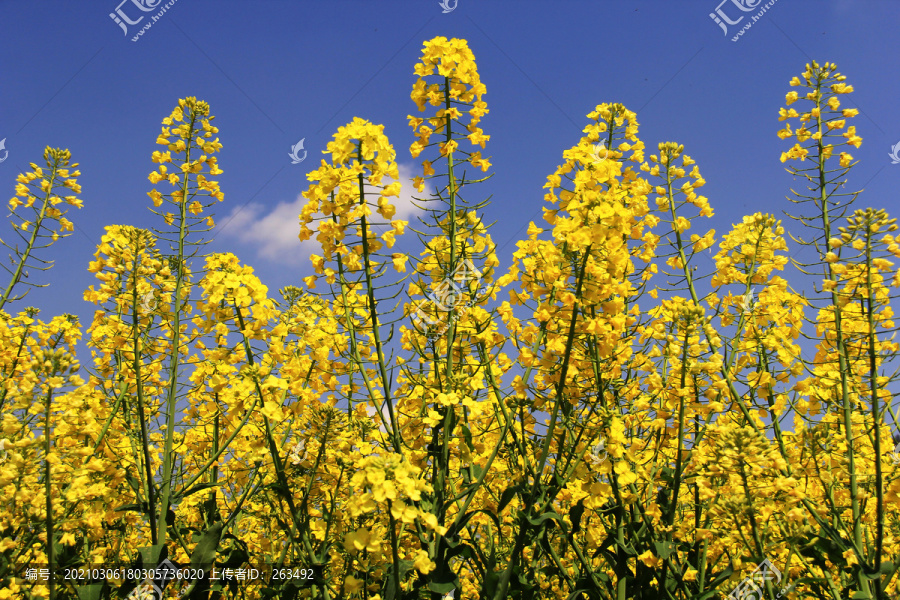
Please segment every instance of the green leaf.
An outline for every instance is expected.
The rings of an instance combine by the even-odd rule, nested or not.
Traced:
[[[74,587],[79,600],[100,600],[105,584],[106,583],[94,583],[86,585]]]
[[[207,489],[220,487],[220,485],[212,483],[206,482],[197,485],[182,493],[174,495],[170,503],[178,503],[182,499],[197,492]]]
[[[448,560],[457,556],[463,556],[471,560],[476,560],[476,554],[473,548],[461,541],[445,553],[445,559]]]
[[[206,530],[191,554],[191,567],[197,569],[208,569],[215,563],[216,552],[222,532],[224,523],[218,521]]]
[[[431,582],[427,586],[429,590],[445,595],[457,588],[454,582],[443,583]]]
[[[502,494],[500,500],[497,511],[498,514],[502,512],[504,508],[508,505],[515,496],[521,489],[521,485],[517,483],[517,485],[506,488]]]
[[[731,578],[731,576],[734,572],[734,566],[728,565],[725,570],[720,573],[708,584],[711,589],[716,589],[726,581]]]
[[[140,493],[143,489],[141,484],[138,480],[130,471],[126,471],[125,474],[126,480],[136,493]]]
[[[655,550],[655,554],[660,558],[664,560],[670,556],[674,550],[674,546],[671,542],[661,541],[654,541],[653,543]]]
[[[570,509],[569,514],[570,521],[572,522],[572,529],[571,533],[574,534],[581,530],[581,519],[585,510],[584,503],[584,497],[577,504]]]
[[[721,584],[730,578],[733,573],[733,566],[729,565],[710,582],[707,586],[710,590],[695,599],[698,600],[710,600],[721,597],[721,596],[717,590]]]
[[[445,539],[454,537],[458,535],[458,532],[462,530],[473,516],[479,513],[483,513],[490,518],[496,523],[499,529],[501,525],[499,518],[492,512],[485,509],[479,509],[477,510],[468,512],[460,519],[451,526],[444,537]],[[452,547],[456,545],[455,544],[450,546]]]
[[[206,523],[216,522],[221,521],[221,517],[219,513],[215,498],[212,495],[202,502],[201,507],[201,516],[205,515]]]
[[[861,572],[866,579],[877,579],[884,575],[890,575],[895,567],[891,561],[884,561],[880,566],[880,570],[877,571],[870,568],[868,564],[862,566]]]
[[[410,560],[402,560],[398,563],[399,565],[399,573],[401,581],[404,579],[408,572],[414,568],[414,561]]]
[[[383,590],[384,596],[384,600],[397,600],[398,596],[396,596],[393,584],[393,568],[392,566],[388,569],[386,586]],[[414,561],[406,560],[402,560],[398,563],[399,577],[401,582],[404,580],[408,572],[414,568]]]
[[[486,571],[483,586],[483,592],[482,597],[492,598],[494,595],[499,584],[500,577],[500,573],[493,570],[493,564],[496,562],[492,559],[487,566],[491,567]],[[493,547],[492,549],[492,558],[493,556]]]
[[[467,444],[467,446],[470,450],[474,449],[471,432],[467,426],[463,424],[460,428],[465,439]]]
[[[149,512],[144,506],[140,504],[133,503],[131,504],[122,505],[113,509],[115,511],[122,511],[124,512],[129,511],[138,512],[144,514],[149,514]]]
[[[563,523],[563,519],[558,513],[552,512],[548,512],[535,519],[528,518],[528,522],[535,526],[539,526],[543,524],[546,520],[552,520],[556,521],[561,524]]]
[[[154,546],[143,547],[138,549],[141,557],[143,566],[146,568],[155,568],[167,555],[167,550],[164,544],[158,544]]]
[[[217,551],[223,556],[218,562],[222,565],[228,567],[239,567],[246,562],[250,563],[250,556],[247,549],[247,544],[232,534],[225,534],[220,541],[220,547]],[[224,545],[224,552],[222,547]]]
[[[869,571],[866,567],[861,570],[862,577],[869,580],[880,578],[882,573]]]
[[[577,582],[576,583],[576,588],[567,598],[567,600],[579,600],[584,597],[582,594],[591,599],[600,598],[592,581],[588,577],[584,577]]]

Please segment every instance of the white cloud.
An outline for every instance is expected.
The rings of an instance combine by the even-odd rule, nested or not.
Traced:
[[[292,265],[308,264],[308,257],[318,249],[319,245],[314,236],[309,240],[301,242],[298,237],[300,229],[299,216],[307,201],[301,194],[293,202],[279,202],[273,209],[269,210],[262,203],[250,203],[242,209],[235,208],[223,220],[222,233],[256,249],[259,258],[278,263]],[[421,211],[413,204],[412,165],[406,164],[398,164],[398,170],[402,187],[399,197],[390,198],[396,209],[394,220],[401,219],[413,222]],[[394,181],[385,176],[383,186]]]

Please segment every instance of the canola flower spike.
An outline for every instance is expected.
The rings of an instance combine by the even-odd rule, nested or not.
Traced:
[[[432,135],[441,135],[445,139],[439,143],[440,155],[445,158],[457,152],[459,145],[459,139],[446,139],[446,132],[452,129],[452,123],[458,123],[459,129],[469,131],[465,137],[471,145],[480,146],[483,150],[490,137],[477,125],[489,111],[482,98],[487,91],[479,76],[474,56],[466,40],[439,36],[424,43],[420,62],[415,65],[414,72],[418,77],[411,93],[411,98],[417,105],[419,112],[425,112],[426,104],[439,107],[434,116],[426,119],[409,115],[409,123],[418,139],[409,147],[413,158],[418,157],[424,149],[430,146]],[[464,160],[485,173],[492,164],[478,151],[465,153]],[[435,174],[430,160],[422,162],[424,177],[416,177],[414,184],[419,192],[423,191],[425,178]],[[436,69],[439,80],[428,85],[426,78],[435,76]],[[467,121],[462,120],[466,107]]]
[[[24,243],[24,248],[17,244],[13,247],[1,239],[0,243],[11,251],[9,258],[14,268],[6,271],[11,274],[10,280],[0,296],[0,310],[9,303],[24,298],[30,291],[31,287],[44,287],[48,285],[23,280],[29,278],[29,269],[45,271],[53,267],[54,261],[38,258],[36,253],[52,245],[61,238],[68,237],[74,230],[74,224],[65,217],[69,210],[60,208],[63,203],[78,208],[83,208],[83,201],[74,194],[81,194],[82,188],[76,179],[82,174],[76,168],[80,165],[71,162],[71,151],[47,146],[43,153],[46,169],[30,162],[31,172],[20,173],[16,179],[15,194],[8,204],[12,219],[11,225]],[[33,218],[25,219],[17,209],[23,206],[32,210]],[[13,296],[13,289],[21,283],[29,287],[22,295]]]
[[[860,147],[863,139],[857,134],[855,126],[847,124],[848,120],[860,114],[857,108],[841,108],[840,96],[853,92],[853,87],[844,83],[846,76],[840,74],[833,63],[819,64],[815,62],[806,65],[802,81],[796,76],[789,83],[793,87],[804,87],[811,90],[802,97],[798,91],[787,92],[785,100],[787,106],[803,100],[813,102],[808,111],[800,113],[796,108],[779,108],[779,121],[788,121],[783,129],[776,132],[780,139],[796,138],[796,142],[788,151],[781,154],[781,162],[796,161],[804,162],[820,141],[843,137],[844,141],[836,139],[837,144],[827,143],[823,150],[823,158],[828,159],[842,146]],[[840,151],[837,155],[840,168],[849,168],[854,158],[849,152]],[[791,121],[798,120],[796,130],[791,129]]]
[[[324,265],[340,257],[343,267],[352,272],[360,272],[364,266],[359,249],[364,244],[372,255],[384,248],[391,248],[399,235],[404,233],[408,221],[393,218],[396,214],[396,207],[389,198],[399,195],[401,186],[395,152],[383,131],[384,125],[376,125],[357,117],[350,123],[340,128],[324,152],[331,155],[331,164],[322,159],[321,167],[306,175],[312,183],[302,195],[308,200],[299,216],[301,240],[309,240],[315,231],[323,255],[312,255],[310,259],[317,275],[324,276],[329,284],[334,284],[336,271]],[[365,184],[380,189],[376,202],[359,203],[360,176]],[[366,226],[365,240],[361,239],[362,223],[365,218],[368,225],[378,222],[378,216],[391,228],[380,235],[374,227]],[[396,269],[403,269],[404,257],[394,255],[390,258]],[[313,287],[318,277],[314,275],[305,279],[308,286]],[[384,177],[393,179],[393,183],[382,185]],[[309,226],[315,222],[315,228]]]
[[[178,206],[186,202],[189,196],[195,198],[188,209],[198,221],[204,211],[214,203],[202,203],[196,199],[196,195],[205,195],[223,202],[224,196],[217,181],[208,180],[203,173],[205,169],[208,175],[219,175],[224,173],[218,165],[218,159],[213,154],[220,151],[222,147],[218,137],[211,139],[219,130],[211,124],[214,117],[210,115],[209,103],[189,97],[180,100],[169,116],[162,120],[163,127],[155,143],[166,147],[166,152],[154,151],[151,159],[160,166],[147,176],[153,185],[165,180],[176,189],[171,192],[164,194],[155,188],[147,193],[157,209],[166,201]],[[196,176],[190,189],[185,189],[191,174]],[[206,217],[208,226],[212,227],[212,217]],[[194,156],[199,151],[200,156]]]

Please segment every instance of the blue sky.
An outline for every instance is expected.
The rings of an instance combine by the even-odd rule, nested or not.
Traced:
[[[889,151],[900,139],[900,54],[897,50],[900,1],[779,0],[734,43],[731,38],[748,18],[724,33],[709,16],[721,1],[460,1],[445,15],[438,0],[355,2],[177,0],[135,43],[131,39],[150,17],[124,31],[108,16],[118,8],[133,20],[144,14],[131,1],[43,2],[0,1],[0,85],[0,136],[9,154],[0,165],[0,189],[11,198],[16,175],[40,160],[45,145],[68,148],[81,165],[84,209],[69,211],[76,232],[40,256],[57,261],[51,272],[31,274],[34,279],[51,285],[6,308],[16,313],[28,304],[40,308],[42,320],[64,312],[76,313],[86,329],[95,308],[81,296],[97,280],[86,270],[106,225],[125,224],[147,228],[161,225],[148,210],[152,153],[161,122],[180,98],[193,95],[210,103],[223,147],[219,157],[225,202],[218,204],[216,237],[206,250],[233,252],[254,269],[276,298],[278,289],[310,275],[309,248],[297,241],[300,195],[334,131],[357,116],[385,125],[404,173],[416,168],[407,148],[413,139],[406,116],[419,113],[409,96],[423,42],[437,35],[466,38],[476,57],[490,112],[480,124],[491,139],[483,153],[492,158],[494,178],[478,187],[479,197],[494,196],[486,212],[503,270],[530,221],[540,222],[544,183],[580,135],[588,113],[600,102],[620,102],[637,112],[641,139],[651,148],[664,141],[677,141],[696,160],[707,183],[703,190],[717,213],[709,224],[723,234],[745,214],[760,211],[781,214],[793,182],[778,157],[790,145],[775,136],[789,81],[811,60],[835,62],[856,90],[848,102],[862,112],[854,121],[865,142],[852,154],[862,162],[851,172],[850,189],[865,188],[857,207],[875,206],[897,214],[900,164],[890,164]],[[288,152],[302,138],[310,157],[292,165]],[[733,20],[742,14],[730,1],[720,6]],[[0,238],[13,239],[9,225],[0,224]],[[400,249],[419,252],[412,235]]]

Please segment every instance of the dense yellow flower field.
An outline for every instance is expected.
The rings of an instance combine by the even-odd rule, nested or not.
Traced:
[[[572,599],[876,599],[896,595],[900,552],[900,461],[892,440],[898,347],[891,303],[900,287],[895,220],[881,210],[855,208],[860,199],[842,188],[862,140],[850,122],[859,111],[841,105],[853,89],[831,63],[811,63],[791,83],[777,136],[794,143],[780,157],[807,191],[796,193],[792,231],[770,214],[751,214],[723,235],[703,225],[713,212],[699,167],[681,144],[665,141],[646,154],[635,114],[620,104],[601,104],[588,115],[583,135],[547,179],[543,227],[532,223],[504,274],[481,212],[487,201],[470,201],[490,164],[481,123],[488,110],[473,54],[465,40],[438,38],[426,42],[415,70],[412,157],[424,159],[415,180],[424,216],[418,225],[394,218],[400,185],[395,149],[379,125],[357,118],[337,130],[320,165],[310,173],[297,235],[321,246],[311,258],[315,274],[273,296],[234,254],[200,254],[205,234],[215,228],[211,208],[220,200],[217,128],[208,103],[187,97],[162,121],[149,194],[161,230],[109,225],[89,269],[98,280],[83,295],[97,310],[87,330],[70,314],[39,321],[36,309],[20,307],[23,270],[40,265],[39,252],[73,230],[61,206],[82,207],[77,167],[68,151],[47,148],[42,165],[20,175],[9,207],[17,235],[13,276],[0,297],[1,444],[0,598],[61,598]],[[793,278],[817,278],[816,296],[798,294],[786,278],[790,239],[816,257],[811,265],[794,262]],[[697,269],[700,252],[713,252],[716,270],[708,277]],[[74,347],[84,334],[92,352],[86,365],[77,361]],[[397,252],[397,238],[422,242],[418,256]],[[213,577],[251,567],[259,577]],[[24,567],[44,568],[55,577],[36,577]]]

